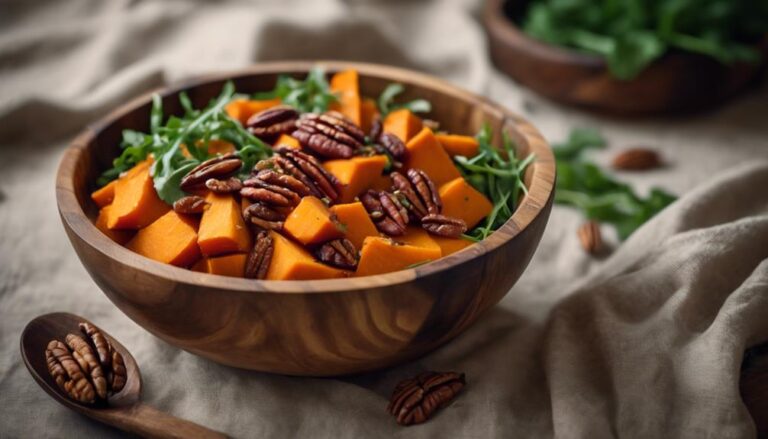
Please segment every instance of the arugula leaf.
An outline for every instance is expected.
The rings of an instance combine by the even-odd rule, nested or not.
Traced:
[[[725,64],[742,61],[755,63],[761,59],[756,45],[768,30],[768,3],[763,1],[743,0],[532,0],[522,19],[523,30],[533,37],[552,44],[564,46],[596,54],[605,58],[611,73],[617,78],[627,80],[634,78],[651,63],[673,48],[711,57]]]
[[[674,201],[676,197],[655,187],[646,198],[639,197],[630,186],[616,180],[605,173],[595,164],[587,160],[583,155],[588,149],[601,148],[605,145],[605,141],[595,130],[572,130],[568,141],[553,147],[557,161],[557,179],[554,203],[573,206],[583,212],[587,218],[614,225],[620,239],[625,239],[650,218]]]
[[[478,154],[471,158],[456,156],[454,160],[465,179],[476,189],[488,197],[493,203],[492,211],[483,223],[466,233],[463,237],[475,241],[484,239],[506,222],[513,214],[521,193],[527,193],[527,189],[522,180],[526,168],[536,157],[531,154],[522,160],[516,158],[514,144],[511,138],[504,133],[502,142],[503,150],[503,155],[492,145],[492,132],[489,124],[485,124],[476,136],[479,145]]]
[[[395,110],[404,108],[409,110],[414,113],[427,113],[431,111],[431,104],[429,101],[422,99],[416,99],[405,103],[395,104],[395,97],[404,91],[404,85],[397,83],[392,83],[387,86],[378,98],[377,102],[379,111],[382,117],[384,117],[391,112]]]
[[[163,126],[162,100],[158,95],[153,96],[150,118],[150,134],[129,130],[123,130],[122,154],[113,161],[113,167],[102,174],[98,181],[100,185],[107,183],[145,159],[151,154],[155,158],[151,170],[154,186],[160,198],[169,204],[186,195],[180,188],[180,181],[192,168],[211,156],[208,152],[208,143],[212,140],[223,140],[233,144],[244,163],[243,170],[249,170],[259,160],[270,156],[272,152],[271,148],[246,130],[239,122],[229,117],[224,108],[234,97],[234,84],[228,81],[223,87],[220,95],[211,101],[207,107],[201,110],[194,109],[190,99],[185,93],[180,93],[179,98],[184,114],[180,116],[170,116]],[[182,144],[186,150],[189,154],[183,153]]]
[[[294,107],[298,111],[303,113],[310,112],[320,113],[327,111],[331,103],[338,101],[337,95],[330,91],[330,87],[326,79],[325,71],[320,67],[314,67],[309,72],[307,76],[304,80],[299,80],[287,75],[279,75],[275,88],[271,91],[267,92],[255,93],[252,97],[258,100],[280,98],[283,104]]]

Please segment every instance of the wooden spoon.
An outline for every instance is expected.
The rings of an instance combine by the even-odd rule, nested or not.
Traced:
[[[81,404],[71,399],[54,382],[48,370],[44,353],[47,345],[53,338],[63,341],[68,333],[81,334],[77,324],[82,322],[91,323],[84,318],[68,313],[51,313],[36,318],[27,324],[21,336],[21,353],[26,366],[36,381],[47,393],[64,406],[99,421],[129,432],[147,437],[164,438],[227,438],[224,434],[167,414],[140,402],[141,376],[137,363],[127,349],[102,329],[103,333],[117,351],[123,356],[127,373],[127,381],[125,387],[118,393],[109,398],[108,404],[92,406]]]

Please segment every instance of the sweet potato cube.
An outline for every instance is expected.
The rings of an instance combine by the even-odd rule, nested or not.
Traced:
[[[373,124],[374,119],[380,114],[378,110],[376,101],[370,98],[363,98],[361,105],[361,127],[365,133],[369,133]]]
[[[329,84],[331,91],[337,93],[338,101],[331,104],[331,109],[338,111],[360,127],[361,123],[361,107],[362,103],[359,88],[359,76],[356,70],[351,69],[339,72],[332,76]]]
[[[273,146],[276,147],[280,146],[284,146],[295,149],[301,149],[301,145],[299,141],[295,138],[287,134],[281,134],[279,138],[275,142]]]
[[[356,202],[352,203],[335,205],[330,208],[331,212],[336,215],[344,230],[345,237],[351,241],[358,250],[361,249],[364,239],[369,236],[379,236],[379,233],[361,202]]]
[[[245,267],[247,255],[243,253],[237,253],[228,255],[201,259],[198,263],[193,266],[193,271],[198,271],[207,273],[233,277],[244,277]]]
[[[347,276],[347,272],[329,266],[316,261],[312,255],[303,247],[278,233],[270,230],[270,234],[273,239],[274,247],[271,262],[266,277],[269,280],[305,280],[339,278]]]
[[[155,190],[152,177],[150,175],[151,160],[147,160],[138,164],[116,181],[114,200],[107,219],[107,226],[111,229],[137,229],[149,225],[170,210],[169,206],[159,198]]]
[[[404,235],[396,237],[396,241],[408,245],[441,251],[441,257],[442,255],[441,248],[429,233],[424,230],[423,228],[415,226],[408,226]]]
[[[477,225],[480,221],[490,214],[493,208],[492,203],[481,193],[474,188],[468,183],[463,178],[459,177],[439,187],[439,194],[443,203],[442,213],[447,216],[463,219],[466,223],[469,230]]]
[[[278,98],[273,99],[263,100],[256,100],[236,99],[226,105],[225,110],[230,117],[241,122],[241,124],[245,125],[251,116],[257,113],[281,104],[281,100]]]
[[[383,132],[388,132],[394,134],[404,142],[408,142],[413,137],[422,130],[422,123],[421,119],[413,114],[410,110],[404,109],[400,109],[390,112],[385,118],[383,124]]]
[[[450,238],[432,235],[433,240],[437,243],[441,249],[443,257],[447,256],[469,246],[473,244],[473,242],[469,240],[462,238]]]
[[[425,171],[438,186],[461,176],[461,175],[450,157],[441,146],[431,129],[425,127],[414,137],[406,144],[408,152],[408,157],[406,163],[407,168],[416,168]]]
[[[343,229],[327,206],[320,200],[313,196],[308,196],[303,198],[297,206],[290,214],[284,223],[283,230],[295,239],[305,245],[309,245],[316,244],[343,237],[344,235]]]
[[[381,177],[388,160],[386,156],[381,155],[366,157],[355,157],[351,159],[333,160],[325,162],[323,166],[338,179],[343,186],[341,192],[340,203],[348,203],[364,191],[372,187],[375,182]]]
[[[355,276],[366,276],[402,270],[418,264],[428,263],[441,257],[440,247],[430,248],[398,243],[387,238],[379,237],[367,237],[364,242]]]
[[[131,239],[134,234],[132,230],[112,230],[107,227],[107,223],[109,216],[109,212],[111,208],[111,204],[103,207],[99,212],[95,225],[99,230],[115,242],[121,245],[123,245]]]
[[[238,252],[248,252],[251,248],[251,237],[242,215],[240,205],[231,194],[219,194],[211,192],[206,198],[210,206],[203,214],[200,225],[198,243],[202,252],[205,256],[212,256]]]
[[[146,257],[165,263],[178,266],[189,266],[196,262],[200,255],[200,251],[197,244],[197,221],[190,217],[178,214],[172,209],[148,226],[142,229],[126,244],[127,248]]]
[[[478,154],[479,147],[478,141],[474,137],[461,135],[445,134],[437,134],[436,137],[447,153],[451,156],[457,156],[472,157]]]
[[[93,192],[91,195],[92,200],[96,203],[99,208],[102,208],[112,203],[114,199],[115,189],[116,183],[117,185],[117,180],[114,180],[109,183]]]

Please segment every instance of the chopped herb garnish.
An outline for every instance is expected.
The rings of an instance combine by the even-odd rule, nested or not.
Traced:
[[[156,191],[162,200],[169,204],[186,195],[179,186],[182,177],[194,167],[211,156],[208,152],[208,143],[212,140],[222,140],[233,144],[244,163],[243,170],[250,170],[254,163],[271,155],[271,148],[246,130],[239,122],[228,116],[224,108],[234,97],[234,85],[228,81],[224,86],[220,95],[202,110],[195,110],[186,93],[181,93],[179,97],[184,113],[181,117],[171,115],[163,126],[163,116],[162,99],[157,95],[153,96],[149,134],[124,129],[121,155],[113,161],[113,167],[102,174],[98,181],[98,185],[104,185],[152,154],[154,161],[151,171]],[[185,155],[184,148],[189,154]]]
[[[606,141],[594,130],[579,129],[573,130],[566,142],[553,146],[557,163],[557,179],[555,197],[555,202],[575,207],[582,211],[588,219],[614,225],[620,239],[625,239],[644,223],[676,199],[676,197],[658,188],[653,188],[648,196],[644,198],[637,195],[629,185],[620,182],[606,174],[595,164],[586,159],[584,152],[589,149],[605,147]]]
[[[397,83],[392,83],[386,87],[377,100],[379,112],[383,118],[392,111],[403,108],[407,109],[414,113],[427,113],[431,111],[431,105],[429,101],[422,99],[416,99],[408,102],[397,104],[394,101],[396,96],[400,94],[404,91],[404,85]]]
[[[456,156],[454,160],[465,178],[473,187],[488,197],[493,204],[493,209],[485,221],[465,234],[465,238],[475,241],[484,239],[508,220],[514,212],[521,193],[526,195],[527,189],[523,182],[523,177],[526,167],[536,158],[532,153],[521,160],[517,158],[513,141],[507,134],[503,132],[503,152],[498,151],[492,144],[492,132],[490,126],[486,123],[476,137],[479,144],[478,154],[471,158]]]
[[[336,96],[330,89],[325,73],[324,69],[317,67],[310,70],[307,76],[304,80],[299,80],[287,75],[280,75],[277,80],[276,86],[272,91],[257,93],[251,97],[258,100],[280,98],[282,104],[292,106],[298,111],[303,113],[310,112],[320,113],[328,110],[330,104],[338,100]]]

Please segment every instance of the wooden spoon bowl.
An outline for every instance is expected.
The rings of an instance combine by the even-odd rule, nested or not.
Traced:
[[[258,281],[199,273],[155,262],[114,243],[92,224],[98,210],[89,197],[98,175],[109,166],[118,153],[122,129],[148,130],[151,96],[146,95],[124,105],[85,130],[72,143],[64,155],[57,177],[57,202],[65,229],[84,266],[108,297],[135,322],[169,343],[226,365],[285,374],[322,376],[345,374],[386,367],[426,353],[458,335],[509,291],[529,263],[546,225],[552,203],[555,168],[552,152],[538,131],[526,121],[498,105],[432,77],[410,71],[383,66],[338,62],[321,62],[329,73],[355,67],[360,73],[362,95],[377,96],[389,83],[398,82],[407,87],[403,99],[424,98],[432,102],[433,110],[429,117],[440,122],[443,130],[474,135],[487,121],[499,142],[504,131],[515,141],[519,157],[535,154],[536,159],[528,168],[524,179],[529,191],[511,219],[487,239],[434,262],[403,271],[367,277],[311,281]],[[204,78],[160,91],[166,113],[181,113],[177,95],[184,89],[196,106],[204,105],[219,93],[225,81],[232,78],[239,92],[253,92],[271,89],[280,73],[304,76],[316,62],[283,62],[262,64],[241,71]]]
[[[59,388],[49,373],[45,357],[45,350],[48,343],[54,339],[64,341],[67,334],[80,334],[79,323],[92,323],[81,317],[67,313],[53,313],[37,317],[29,322],[22,333],[20,345],[23,361],[37,383],[54,399],[66,407],[96,420],[145,437],[172,438],[198,437],[203,438],[223,438],[227,436],[185,420],[177,418],[146,405],[140,402],[141,386],[141,375],[136,361],[126,348],[101,328],[102,332],[112,345],[123,357],[127,374],[126,386],[118,393],[109,397],[109,402],[95,405],[85,405],[73,400]]]
[[[710,108],[732,97],[745,89],[761,70],[761,64],[736,63],[728,67],[706,56],[680,52],[670,53],[652,64],[635,79],[627,81],[615,79],[610,73],[601,57],[545,43],[528,36],[509,17],[520,16],[528,2],[524,0],[487,0],[482,15],[483,23],[489,38],[490,54],[497,67],[521,84],[550,99],[607,113],[626,115],[639,115],[680,112]]]

